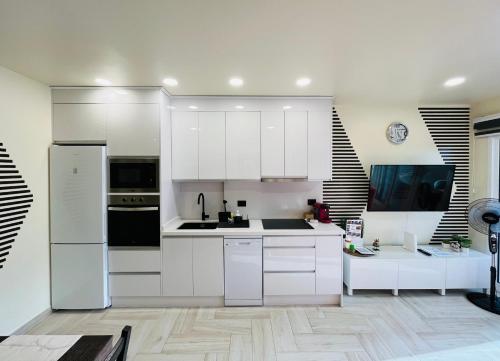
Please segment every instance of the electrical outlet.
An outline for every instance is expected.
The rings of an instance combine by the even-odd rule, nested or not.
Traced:
[[[237,206],[240,207],[246,207],[246,200],[238,200],[237,202]]]
[[[307,203],[309,206],[313,206],[316,202],[316,199],[308,199]]]

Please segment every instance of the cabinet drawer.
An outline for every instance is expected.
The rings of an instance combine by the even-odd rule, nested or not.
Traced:
[[[315,272],[310,272],[308,273],[264,273],[264,295],[315,295]]]
[[[121,250],[113,249],[108,251],[109,259],[109,272],[161,272],[161,257],[160,250]]]
[[[315,247],[315,237],[311,236],[294,236],[282,237],[278,236],[274,237],[264,237],[263,242],[263,247]]]
[[[264,248],[264,271],[315,271],[315,248]]]
[[[110,284],[110,296],[161,296],[161,279],[160,274],[110,274],[109,280]]]

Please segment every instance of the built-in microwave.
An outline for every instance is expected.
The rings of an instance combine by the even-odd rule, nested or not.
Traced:
[[[109,193],[159,193],[159,175],[160,169],[158,157],[109,157],[109,163],[108,167],[109,177],[109,185],[108,187]]]

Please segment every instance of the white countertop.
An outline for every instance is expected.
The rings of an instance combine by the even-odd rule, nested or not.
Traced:
[[[328,224],[322,223],[310,223],[314,229],[300,229],[286,230],[280,229],[276,230],[264,229],[261,220],[250,220],[250,228],[223,228],[195,230],[189,230],[185,229],[181,230],[177,229],[182,223],[189,222],[201,222],[198,220],[175,219],[162,226],[162,236],[273,236],[302,236],[307,235],[322,236],[343,235],[345,231],[333,223]],[[208,223],[212,222],[204,222]]]

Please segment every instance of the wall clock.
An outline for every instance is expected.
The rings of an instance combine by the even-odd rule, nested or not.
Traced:
[[[386,132],[388,140],[395,144],[401,144],[407,139],[409,131],[407,126],[405,124],[398,122],[392,122],[388,127]]]

